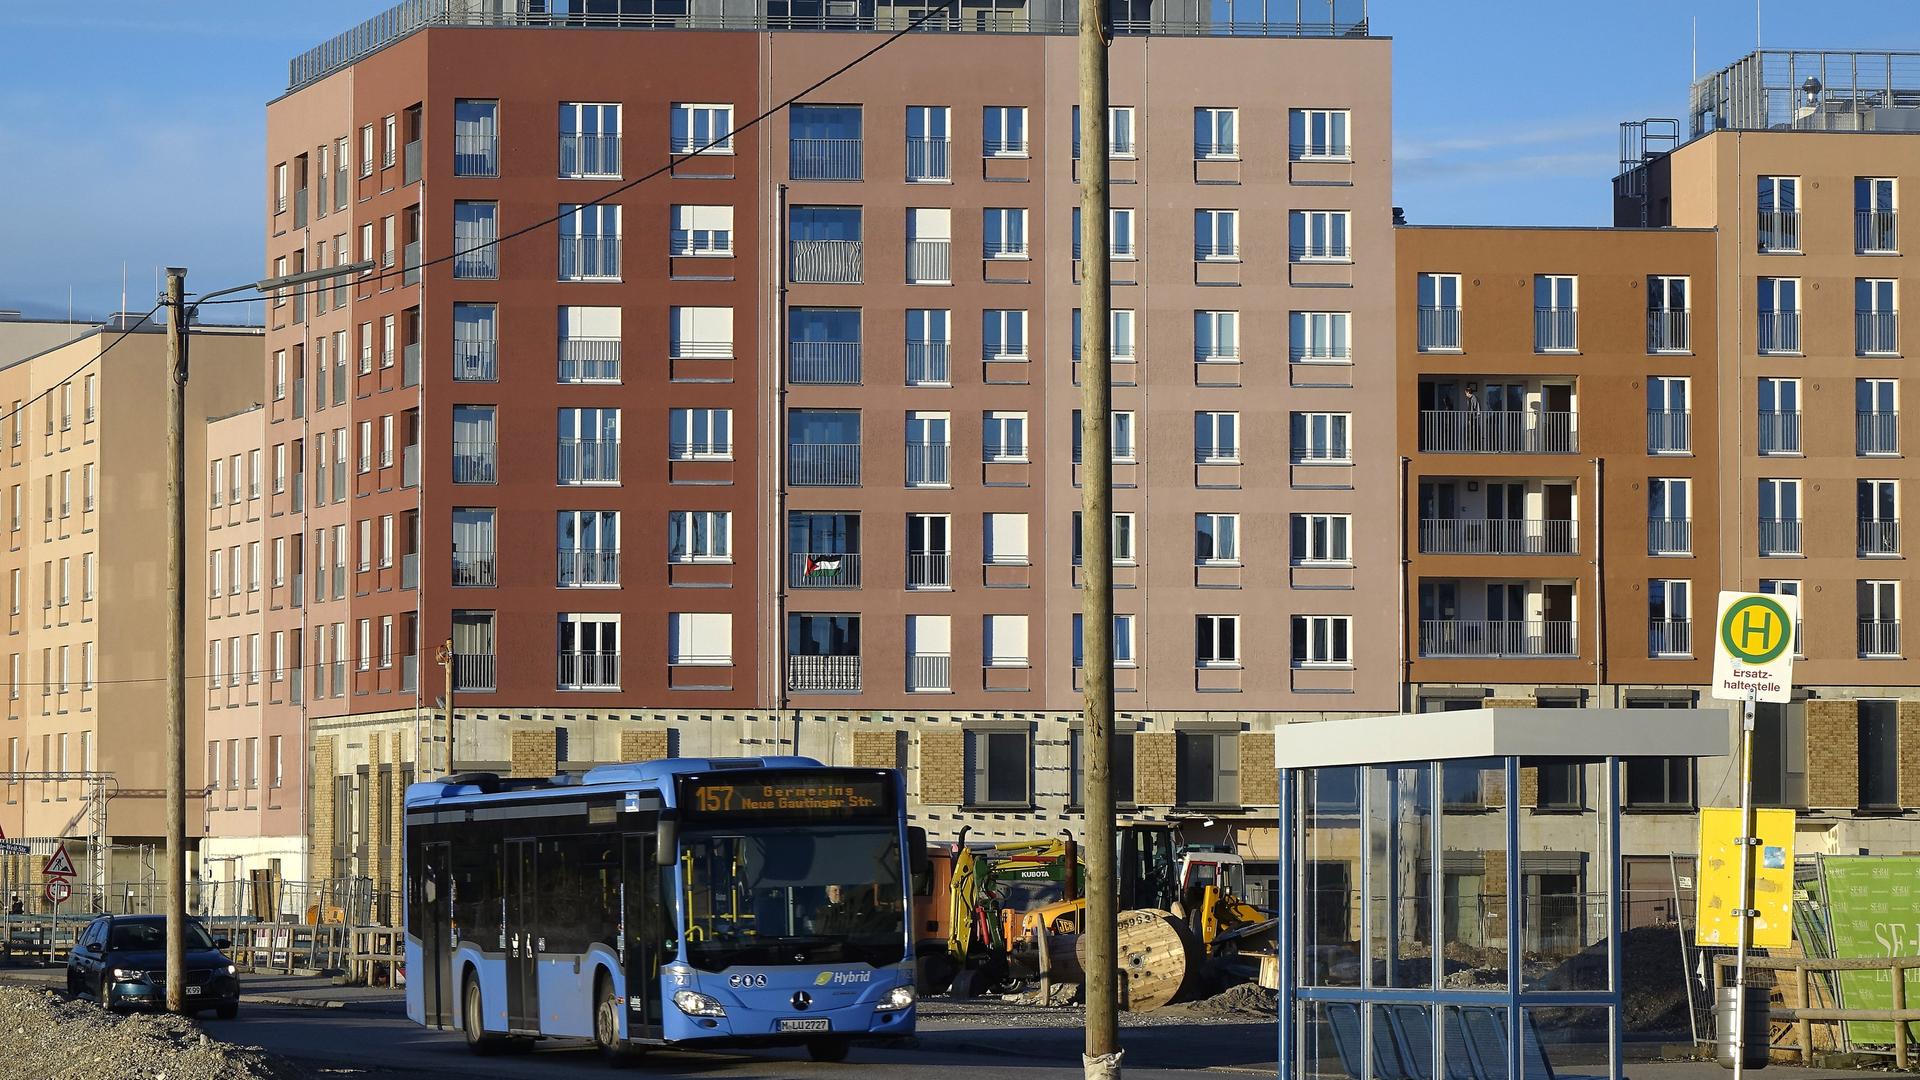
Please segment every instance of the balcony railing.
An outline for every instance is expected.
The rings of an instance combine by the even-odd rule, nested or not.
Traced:
[[[1757,552],[1763,556],[1798,555],[1802,553],[1801,541],[1802,523],[1800,518],[1768,518],[1757,521]]]
[[[906,142],[906,177],[908,181],[950,180],[950,140],[943,138],[910,138]]]
[[[1570,555],[1577,552],[1576,523],[1570,519],[1495,519],[1431,518],[1421,520],[1420,551],[1428,554],[1509,555]]]
[[[1862,209],[1856,211],[1856,252],[1863,254],[1888,254],[1898,252],[1897,211],[1890,209]]]
[[[1758,210],[1758,249],[1762,252],[1796,252],[1800,250],[1800,213],[1796,210]]]
[[[951,690],[951,656],[947,654],[915,654],[908,657],[907,688],[908,692],[942,692]]]
[[[1898,519],[1876,518],[1863,518],[1858,521],[1858,553],[1863,556],[1881,556],[1898,555],[1900,551],[1900,531]]]
[[[596,651],[574,651],[558,653],[558,684],[560,689],[618,689],[620,684],[620,656],[618,652]]]
[[[403,184],[417,183],[422,177],[422,148],[420,140],[416,139],[405,144],[403,148]]]
[[[1684,453],[1691,451],[1691,413],[1684,410],[1649,410],[1647,414],[1647,445],[1649,453]]]
[[[402,253],[402,285],[415,285],[420,282],[422,258],[420,241],[416,240],[404,245]]]
[[[947,486],[951,483],[950,460],[950,446],[949,442],[909,441],[906,447],[906,485],[911,486]]]
[[[1685,554],[1691,552],[1691,518],[1649,518],[1647,522],[1648,542],[1648,554],[1653,555]]]
[[[859,284],[863,279],[863,263],[862,242],[857,240],[796,240],[791,243],[791,281],[803,284]]]
[[[476,177],[495,177],[499,176],[498,136],[483,134],[455,134],[453,170],[455,176]]]
[[[294,227],[298,229],[306,226],[308,222],[309,200],[309,188],[302,187],[295,191],[293,203],[294,217]]]
[[[1420,649],[1423,657],[1465,657],[1506,658],[1571,657],[1577,655],[1577,624],[1572,620],[1421,620]]]
[[[1871,619],[1860,619],[1858,623],[1858,644],[1860,656],[1873,658],[1888,657],[1897,657],[1901,654],[1900,625],[1899,620]]]
[[[906,348],[906,379],[909,385],[950,385],[949,351],[950,346],[948,341],[918,341],[908,340]]]
[[[557,585],[563,587],[609,586],[619,584],[619,550],[615,548],[558,548],[557,553]]]
[[[1316,363],[1343,363],[1352,361],[1352,349],[1350,343],[1337,343],[1315,340],[1295,341],[1291,347],[1291,360],[1295,362]],[[1210,356],[1201,356],[1196,359],[1203,361],[1218,358]]]
[[[306,406],[306,381],[304,377],[297,377],[292,380],[291,401],[293,417],[297,419],[305,416]]]
[[[498,246],[491,235],[456,232],[454,240],[453,274],[455,278],[489,279],[498,277]],[[384,265],[391,265],[390,258]]]
[[[1204,160],[1213,159],[1217,160],[1238,158],[1239,154],[1237,142],[1212,139],[1199,139],[1195,141],[1194,151],[1196,160]]]
[[[410,552],[402,555],[400,559],[401,573],[401,589],[406,590],[414,590],[418,588],[419,580],[419,554],[415,552]]]
[[[1578,451],[1577,413],[1569,411],[1422,410],[1421,415],[1421,451],[1431,453],[1573,453]]]
[[[454,377],[456,381],[470,381],[491,382],[499,380],[496,361],[497,341],[490,338],[456,338],[453,342],[453,355]]]
[[[559,360],[558,381],[565,383],[604,382],[617,382],[620,378],[621,338],[578,338],[570,337],[559,340]]]
[[[1798,354],[1801,350],[1800,314],[1798,310],[1785,311],[1761,311],[1758,316],[1758,352],[1762,354]]]
[[[1690,311],[1683,309],[1656,309],[1648,312],[1647,347],[1648,353],[1686,353],[1690,351]]]
[[[1690,619],[1654,619],[1649,622],[1648,656],[1657,658],[1670,657],[1688,657],[1692,656],[1691,623]]]
[[[861,688],[861,657],[857,655],[788,655],[788,688],[796,692],[858,692]]]
[[[1857,311],[1856,316],[1856,347],[1859,355],[1896,355],[1899,351],[1898,316],[1895,311]]]
[[[456,653],[453,658],[454,687],[456,691],[493,691],[496,686],[496,656],[491,653]]]
[[[559,152],[559,175],[568,178],[617,177],[621,176],[621,136],[617,133],[575,133],[560,135]]]
[[[683,442],[677,441],[669,443],[669,458],[674,461],[716,460],[732,460],[733,448],[730,440],[721,440],[709,439],[695,442]]]
[[[451,585],[465,587],[490,587],[497,584],[495,558],[493,550],[465,549],[455,548],[452,558]]]
[[[621,237],[610,235],[588,235],[584,236],[561,236],[560,241],[560,268],[559,275],[562,280],[614,280],[620,277]]]
[[[1456,306],[1421,306],[1417,313],[1418,350],[1423,351],[1458,351],[1462,348],[1461,327],[1461,309]]]
[[[861,583],[861,555],[856,552],[796,552],[790,553],[789,584],[793,588],[858,588]]]
[[[835,385],[857,385],[861,382],[862,370],[861,342],[857,341],[820,341],[794,340],[789,343],[789,381],[794,384]]]
[[[848,487],[861,486],[861,445],[857,443],[794,443],[789,446],[789,483],[795,486],[821,486]]]
[[[1351,245],[1345,241],[1319,241],[1290,245],[1290,258],[1292,262],[1351,262]]]
[[[1856,453],[1863,456],[1898,454],[1900,449],[1899,428],[1899,413],[1892,411],[1858,411],[1856,415]]]
[[[418,672],[419,656],[411,653],[399,657],[400,677],[400,689],[402,693],[412,692],[418,688]],[[301,680],[295,679],[292,684],[297,688]]]
[[[1535,307],[1534,349],[1539,352],[1564,352],[1577,350],[1577,309],[1570,307]]]
[[[1195,261],[1237,261],[1241,257],[1236,242],[1217,243],[1206,242],[1195,242]],[[1331,258],[1336,256],[1309,255],[1308,258]]]
[[[421,371],[420,366],[421,346],[419,342],[415,342],[402,347],[402,372],[403,386],[419,386]]]
[[[793,138],[789,140],[790,178],[796,180],[835,180],[856,181],[862,179],[862,138]]]
[[[454,483],[496,483],[498,479],[497,472],[496,446],[492,441],[470,440],[453,440],[452,478]]]
[[[915,239],[908,242],[906,256],[906,281],[910,284],[945,284],[951,282],[951,241],[944,239]]]
[[[592,439],[560,438],[557,446],[558,474],[557,479],[560,484],[585,484],[616,483],[619,479],[619,439]]]
[[[947,589],[952,587],[951,568],[951,554],[947,552],[909,552],[907,556],[906,587],[910,589]]]
[[[1763,410],[1758,413],[1758,449],[1761,454],[1792,454],[1801,452],[1802,446],[1801,431],[1801,413],[1797,410],[1787,411]]]
[[[418,488],[420,484],[420,445],[416,443],[404,447],[402,453],[402,487],[407,488]]]

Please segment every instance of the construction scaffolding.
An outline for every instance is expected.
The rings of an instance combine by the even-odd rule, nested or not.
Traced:
[[[56,784],[77,783],[84,785],[82,805],[57,835],[42,837],[15,837],[11,839],[28,845],[33,855],[50,855],[61,842],[71,839],[83,840],[87,848],[85,860],[91,869],[89,880],[98,883],[108,878],[107,803],[114,793],[116,782],[112,773],[73,771],[17,771],[0,773],[0,781],[10,793],[14,785],[35,782]],[[75,827],[85,821],[85,831],[76,834]]]

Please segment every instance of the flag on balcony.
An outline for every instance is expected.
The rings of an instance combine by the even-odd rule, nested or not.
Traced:
[[[806,557],[804,568],[804,576],[828,575],[840,573],[842,565],[842,559],[840,555],[829,555],[817,556],[810,555]]]

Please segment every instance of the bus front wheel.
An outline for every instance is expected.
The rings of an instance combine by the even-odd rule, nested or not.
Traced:
[[[836,1063],[844,1061],[848,1057],[850,1045],[847,1039],[812,1039],[806,1044],[809,1057],[816,1062]]]
[[[477,978],[470,974],[464,984],[462,1011],[462,1022],[466,1043],[470,1051],[477,1054],[490,1055],[498,1052],[502,1042],[498,1037],[489,1035],[484,1031],[484,1011],[480,986]]]
[[[627,1065],[640,1056],[639,1051],[622,1045],[619,1036],[619,1014],[620,1004],[613,993],[611,979],[603,972],[596,981],[593,1031],[596,1045],[604,1058],[616,1067]]]

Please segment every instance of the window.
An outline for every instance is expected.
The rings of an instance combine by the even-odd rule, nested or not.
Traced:
[[[950,483],[949,453],[950,447],[950,415],[943,412],[908,412],[905,430],[907,460],[906,483],[909,487],[946,486]]]
[[[1624,806],[1635,809],[1690,809],[1694,802],[1694,759],[1685,757],[1657,758],[1625,758]],[[1629,697],[1625,703],[1628,708],[1659,708],[1688,709],[1694,707],[1690,693],[1683,696],[1644,699]]]
[[[1352,360],[1352,317],[1350,312],[1329,312],[1295,311],[1290,314],[1290,358],[1295,362],[1324,363],[1344,363]]]
[[[498,144],[498,101],[461,99],[454,102],[454,150],[453,171],[456,176],[494,177],[499,175]]]
[[[558,484],[610,484],[619,482],[620,410],[605,408],[559,409],[558,418]]]
[[[733,105],[727,104],[674,103],[672,107],[671,128],[671,151],[677,154],[729,155],[733,153]]]
[[[1239,540],[1240,525],[1239,514],[1217,513],[1195,513],[1195,561],[1197,565],[1239,565],[1241,561]]]
[[[270,787],[277,788],[283,786],[284,776],[284,760],[282,742],[282,736],[278,735],[269,736]]]
[[[1030,732],[1025,729],[993,730],[969,730],[966,734],[967,770],[969,781],[966,803],[970,806],[1022,807],[1031,804],[1031,770]]]
[[[1292,460],[1297,463],[1352,463],[1352,448],[1350,438],[1350,413],[1291,413],[1291,432]]]
[[[1109,414],[1110,462],[1117,464],[1136,463],[1135,415],[1132,411],[1117,411]],[[1077,465],[1083,462],[1083,430],[1080,410],[1072,410],[1072,462]]]
[[[1775,454],[1796,455],[1802,451],[1801,428],[1801,387],[1799,379],[1760,377],[1756,382],[1758,393],[1758,450],[1763,455]]]
[[[988,513],[983,516],[983,563],[999,565],[1029,565],[1028,532],[1028,515],[1024,513]]]
[[[1125,106],[1108,106],[1108,130],[1109,158],[1131,158],[1135,156],[1135,139],[1134,108]],[[1072,155],[1076,161],[1081,157],[1081,137],[1082,131],[1079,105],[1074,105],[1071,110],[1071,133]]]
[[[467,279],[489,279],[498,277],[498,205],[492,202],[456,201],[454,205],[453,277]],[[389,257],[386,265],[392,265]]]
[[[382,415],[381,422],[381,435],[379,449],[379,463],[382,468],[391,467],[394,462],[394,435],[395,419],[392,414]]]
[[[1352,565],[1351,545],[1352,518],[1346,514],[1302,513],[1291,515],[1291,559],[1297,565]]]
[[[560,279],[570,281],[593,280],[618,280],[620,276],[621,210],[620,205],[603,203],[593,205],[569,204],[560,206],[559,235]]]
[[[728,409],[693,408],[670,410],[669,439],[670,458],[674,460],[730,460],[732,456],[731,427],[732,411]]]
[[[1028,615],[987,615],[983,617],[983,653],[985,666],[1023,668],[1029,666],[1028,642]]]
[[[1899,354],[1897,287],[1896,279],[1856,279],[1856,352],[1864,356],[1890,356]]]
[[[361,518],[358,523],[358,539],[356,568],[357,572],[366,572],[372,569],[372,518]]]
[[[289,184],[289,171],[287,163],[280,163],[275,166],[274,175],[275,197],[275,214],[284,213],[287,208]]]
[[[1901,807],[1899,788],[1899,702],[1894,700],[1860,700],[1858,704],[1858,746],[1859,806],[1861,810],[1898,811]]]
[[[1115,614],[1112,621],[1113,628],[1111,653],[1113,668],[1129,668],[1137,666],[1134,635],[1135,617],[1130,614]],[[1082,615],[1077,612],[1072,615],[1072,664],[1074,668],[1084,668],[1084,636]]]
[[[1886,580],[1864,580],[1857,583],[1857,597],[1859,628],[1859,655],[1868,658],[1897,658],[1900,654],[1899,582]]]
[[[984,358],[991,361],[1023,361],[1027,360],[1027,310],[987,309],[983,315]]]
[[[1109,229],[1109,258],[1113,260],[1134,260],[1137,256],[1135,241],[1135,210],[1130,208],[1114,208],[1110,210]],[[1072,257],[1076,262],[1082,258],[1080,207],[1074,206],[1071,211]]]
[[[1238,360],[1238,311],[1206,311],[1195,311],[1195,361],[1200,362],[1232,362]]]
[[[1239,639],[1239,615],[1197,615],[1196,620],[1196,664],[1200,667],[1238,667],[1240,662]]]
[[[1761,556],[1784,555],[1799,555],[1801,551],[1801,480],[1768,478],[1759,480],[1758,551]]]
[[[1568,352],[1577,350],[1577,278],[1570,275],[1534,275],[1534,309],[1535,319],[1534,346],[1536,352]]]
[[[248,592],[259,592],[261,583],[261,573],[262,545],[260,541],[250,541],[247,547],[248,569],[247,588]]]
[[[1801,581],[1789,579],[1764,579],[1759,580],[1757,592],[1768,595],[1795,597],[1797,603],[1801,596]],[[1800,640],[1801,622],[1804,616],[1803,607],[1796,615],[1794,630],[1794,652],[1796,656],[1804,656]]]
[[[1785,176],[1759,176],[1756,206],[1758,213],[1758,250],[1762,252],[1798,252],[1800,248],[1798,178]]]
[[[1135,531],[1135,515],[1131,512],[1116,512],[1111,514],[1112,532],[1110,543],[1110,560],[1113,565],[1130,565],[1136,562],[1134,541]],[[1083,566],[1083,518],[1081,510],[1072,512],[1071,542],[1073,566]]]
[[[858,180],[862,178],[863,116],[861,107],[856,105],[793,105],[788,112],[789,175],[791,179],[832,180]]]
[[[951,386],[950,365],[951,324],[950,311],[943,309],[909,309],[906,313],[906,383],[911,386]]]
[[[670,254],[677,256],[704,257],[732,257],[734,253],[732,239],[734,223],[734,207],[730,205],[673,205],[672,210],[672,226],[670,236]]]
[[[1661,555],[1687,554],[1691,549],[1690,518],[1690,478],[1648,478],[1648,554]]]
[[[1206,464],[1237,464],[1239,460],[1238,412],[1195,412],[1195,462]]]
[[[384,118],[383,123],[383,135],[382,168],[392,168],[396,162],[397,144],[398,144],[397,117],[391,115]]]
[[[727,666],[732,664],[732,615],[727,613],[671,613],[669,617],[668,661],[672,666]]]
[[[1690,380],[1686,377],[1648,376],[1647,383],[1648,452],[1652,454],[1687,453],[1691,450],[1691,419],[1689,407]]]
[[[617,307],[562,306],[558,309],[559,331],[559,382],[566,383],[618,382],[621,376],[621,309]],[[691,309],[669,308],[669,356],[673,358],[730,358],[732,354],[732,312],[730,308]]]
[[[1801,352],[1800,314],[1800,281],[1796,278],[1776,278],[1760,277],[1758,281],[1758,322],[1757,345],[1760,354],[1797,354]]]
[[[1195,158],[1199,160],[1218,159],[1234,159],[1239,157],[1238,131],[1238,110],[1233,108],[1198,107],[1194,111],[1195,130],[1194,143]]]
[[[1690,278],[1675,276],[1650,276],[1648,280],[1648,324],[1647,349],[1649,353],[1685,353],[1690,351],[1690,335],[1689,302]]]
[[[945,514],[907,514],[905,543],[907,567],[905,583],[908,589],[948,589],[952,588],[951,565],[951,518]],[[990,516],[987,521],[989,531],[983,538],[983,561],[992,563],[997,554],[1011,555],[1025,550],[1025,522],[1023,514],[1020,521],[1004,521],[997,524],[1001,534],[997,537],[990,531],[996,527]],[[857,537],[857,529],[849,530],[843,519],[832,523],[827,530],[821,530],[816,515],[813,535],[821,537],[823,547],[846,546],[853,541],[838,539],[850,531]]]
[[[91,552],[84,552],[81,557],[82,589],[82,601],[92,601],[95,597],[95,555]]]
[[[1135,341],[1136,312],[1129,309],[1111,309],[1110,314],[1110,326],[1108,342],[1110,360],[1115,363],[1128,363],[1136,360]],[[1081,362],[1083,349],[1081,311],[1075,307],[1071,316],[1072,360],[1076,363]]]
[[[1421,273],[1417,280],[1417,338],[1419,351],[1457,351],[1461,349],[1461,279],[1459,274]]]
[[[1024,157],[1028,155],[1027,108],[1020,106],[986,106],[983,112],[983,157]]]
[[[1343,667],[1352,665],[1352,617],[1337,615],[1294,615],[1292,619],[1292,664],[1297,667]]]
[[[1898,251],[1897,230],[1897,181],[1892,178],[1856,177],[1855,182],[1856,252],[1863,254],[1890,254]]]
[[[1238,776],[1238,731],[1181,730],[1177,733],[1176,762],[1176,799],[1181,806],[1237,805],[1240,798]]]
[[[216,458],[210,465],[209,494],[211,508],[218,508],[223,505],[225,486],[225,458]]]
[[[562,510],[557,513],[557,542],[559,557],[557,585],[563,587],[611,586],[619,584],[619,513],[609,510],[576,511]],[[710,536],[699,538],[710,546],[717,543],[723,559],[727,540],[724,535],[716,541]]]
[[[1894,556],[1900,553],[1899,520],[1899,482],[1891,479],[1863,479],[1857,481],[1858,549],[1861,556]]]
[[[1856,379],[1856,452],[1862,456],[1896,455],[1900,452],[1897,379]]]
[[[496,483],[497,410],[490,406],[456,405],[454,409],[452,450],[453,456],[452,479],[454,483]],[[324,463],[324,445],[319,459]],[[317,492],[324,485],[316,485]]]
[[[951,615],[908,615],[907,620],[907,649],[908,671],[907,688],[909,692],[951,692]]]
[[[906,118],[907,157],[906,178],[909,182],[946,181],[951,177],[949,162],[950,110],[944,106],[908,106]]]
[[[373,428],[371,420],[362,420],[358,426],[359,450],[357,461],[359,472],[363,474],[371,472],[373,457]]]
[[[228,577],[228,594],[235,597],[241,593],[245,583],[245,566],[243,562],[243,548],[237,545],[229,549],[230,570]]]
[[[990,208],[983,209],[983,257],[990,259],[1028,259],[1027,228],[1027,212],[1025,208]]]
[[[1290,111],[1290,158],[1297,161],[1316,160],[1351,161],[1351,148],[1349,140],[1350,111],[1330,109],[1296,109]]]
[[[678,563],[695,562],[731,562],[731,513],[726,511],[670,511],[669,516],[669,561]]]
[[[1235,210],[1211,209],[1197,209],[1195,213],[1195,260],[1200,261],[1237,261],[1240,256],[1238,245],[1238,232],[1239,212]]]
[[[1692,655],[1690,607],[1691,583],[1685,579],[1650,579],[1647,585],[1649,605],[1649,641],[1648,656],[1653,657],[1687,657]]]
[[[988,412],[983,415],[983,462],[1024,462],[1028,460],[1027,435],[1027,414],[1023,412]]]
[[[561,689],[618,689],[620,684],[619,658],[620,616],[609,614],[561,614],[558,618],[558,684]]]
[[[1350,234],[1350,211],[1296,210],[1289,214],[1291,258],[1295,262],[1351,262]]]
[[[610,104],[561,102],[559,106],[559,175],[564,178],[618,178],[621,174],[621,105]]]

